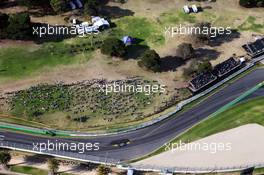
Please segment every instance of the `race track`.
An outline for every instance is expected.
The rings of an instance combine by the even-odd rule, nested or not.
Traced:
[[[211,114],[224,105],[232,101],[243,93],[264,80],[264,69],[257,69],[244,77],[234,82],[205,100],[191,109],[179,115],[175,115],[156,124],[142,129],[123,134],[90,138],[62,139],[57,139],[58,141],[65,142],[100,142],[100,150],[96,151],[86,152],[86,154],[108,158],[114,158],[123,161],[137,158],[147,154],[158,148],[184,131],[206,118]],[[5,131],[1,131],[0,134],[5,136],[5,141],[15,144],[24,144],[28,147],[32,146],[32,142],[47,142],[47,138],[9,132]],[[118,147],[114,147],[110,144],[111,142],[120,139],[130,139],[132,142],[128,146],[120,148]],[[56,138],[49,139],[49,140],[56,139]]]

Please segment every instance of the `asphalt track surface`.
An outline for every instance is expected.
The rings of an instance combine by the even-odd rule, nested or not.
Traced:
[[[153,151],[172,139],[184,131],[206,118],[221,107],[230,102],[257,84],[264,81],[264,69],[257,69],[240,79],[232,83],[229,83],[227,87],[214,94],[191,109],[181,114],[171,116],[171,117],[151,126],[138,130],[116,135],[85,138],[66,139],[46,138],[38,136],[34,136],[9,132],[7,131],[0,131],[0,134],[5,136],[5,140],[11,143],[15,143],[27,145],[33,147],[31,143],[46,142],[49,140],[55,142],[79,142],[100,143],[100,147],[99,151],[95,151],[85,152],[84,154],[117,159],[123,161],[140,157]],[[132,143],[124,147],[113,147],[111,144],[112,141],[120,140],[121,139],[130,139]]]

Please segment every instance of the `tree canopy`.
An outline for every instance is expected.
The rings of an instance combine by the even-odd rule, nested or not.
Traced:
[[[126,54],[126,48],[123,42],[117,38],[111,37],[107,38],[106,38],[103,43],[101,47],[101,52],[106,55],[121,57]]]
[[[183,43],[179,45],[176,51],[176,52],[178,55],[179,56],[185,60],[188,59],[192,58],[194,55],[194,50],[191,44],[187,43]]]
[[[143,55],[138,62],[138,64],[140,67],[144,67],[155,72],[160,72],[161,70],[161,64],[160,57],[156,51],[154,50],[149,50],[145,51]]]
[[[246,7],[264,7],[264,0],[240,0],[239,3],[241,6]]]
[[[0,151],[0,164],[4,166],[5,168],[10,161],[11,160],[11,156],[9,152],[7,151]]]
[[[48,167],[50,171],[50,174],[54,174],[58,171],[59,167],[59,163],[56,159],[52,158],[49,158],[47,164],[48,162]]]

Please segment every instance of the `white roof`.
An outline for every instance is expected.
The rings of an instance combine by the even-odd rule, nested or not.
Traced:
[[[109,22],[106,20],[102,18],[101,19],[93,23],[93,26],[98,26],[98,27],[106,25],[106,26],[110,26]]]
[[[183,9],[185,13],[189,13],[190,11],[188,6],[186,4],[183,8]]]
[[[92,23],[96,23],[95,22],[100,20],[102,18],[98,16],[94,16],[93,18],[92,16]]]
[[[197,13],[198,11],[198,9],[196,5],[192,5],[192,8],[193,12]]]

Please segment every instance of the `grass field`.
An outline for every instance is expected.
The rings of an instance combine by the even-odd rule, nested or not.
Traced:
[[[18,173],[22,173],[32,175],[48,175],[48,171],[46,170],[36,168],[27,166],[13,166],[9,169],[12,171]],[[59,175],[70,175],[72,174],[64,173],[56,173]]]
[[[0,51],[0,79],[8,79],[6,78],[18,79],[32,74],[40,70],[45,67],[54,67],[58,65],[67,65],[67,64],[80,62],[88,57],[83,57],[70,54],[65,44],[61,43],[57,43],[55,44],[48,44],[35,51],[30,51],[23,47],[9,48],[2,48]]]
[[[256,18],[252,16],[249,16],[244,23],[239,26],[238,27],[239,30],[244,31],[251,31],[260,33],[264,33],[264,24],[258,23],[256,22]]]

